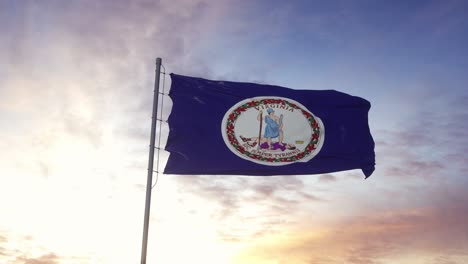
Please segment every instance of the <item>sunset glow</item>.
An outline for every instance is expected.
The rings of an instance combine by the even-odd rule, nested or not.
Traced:
[[[121,0],[103,1],[7,0],[0,3],[0,264],[24,264],[140,263],[155,59],[161,57],[167,74],[171,72],[216,80],[255,82],[301,89],[333,89],[364,98],[372,103],[368,121],[376,144],[376,171],[368,179],[358,170],[323,175],[252,177],[247,176],[159,175],[153,191],[147,263],[310,264],[346,263],[393,264],[468,264],[468,88],[468,1],[285,1]],[[171,113],[171,100],[164,96],[163,120]],[[166,92],[170,86],[170,77],[164,73],[161,80]],[[159,172],[163,169],[168,154],[162,151]],[[167,124],[162,124],[163,145],[168,133]]]

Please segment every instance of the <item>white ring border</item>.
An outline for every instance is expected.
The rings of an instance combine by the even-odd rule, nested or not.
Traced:
[[[320,151],[324,143],[325,139],[325,128],[321,119],[313,114],[312,112],[300,103],[294,100],[287,98],[283,97],[271,96],[262,96],[258,97],[248,98],[240,101],[229,109],[225,114],[221,123],[221,133],[224,141],[229,150],[235,154],[239,157],[252,162],[259,164],[270,166],[282,166],[298,162],[308,162],[317,155]],[[288,101],[293,103],[299,106],[304,110],[311,114],[314,118],[318,124],[321,132],[318,141],[316,149],[310,154],[306,157],[294,162],[272,162],[262,161],[250,158],[238,152],[230,143],[226,131],[226,127],[228,118],[231,113],[237,108],[241,105],[253,100],[261,100],[263,99],[280,99]]]

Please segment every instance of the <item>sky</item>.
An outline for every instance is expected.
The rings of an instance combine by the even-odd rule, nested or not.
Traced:
[[[153,191],[147,263],[254,263],[258,264],[401,263],[455,264],[468,262],[468,89],[468,2],[463,0],[429,1],[363,1],[191,0],[114,0],[110,1],[0,0],[0,197],[0,263],[17,264],[138,263],[140,259],[155,63],[155,57],[161,57],[166,72],[220,80],[265,83],[299,89],[333,89],[364,98],[371,102],[369,125],[376,144],[376,171],[367,180],[359,170],[319,175],[262,177],[158,175]],[[170,114],[171,100],[164,97],[163,120]],[[170,86],[170,77],[164,74],[161,82],[166,92]],[[160,171],[168,154],[161,152]],[[164,142],[168,129],[163,125],[161,135]]]

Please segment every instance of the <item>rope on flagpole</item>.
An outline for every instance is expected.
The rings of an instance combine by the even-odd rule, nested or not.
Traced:
[[[158,139],[158,146],[154,148],[158,149],[157,150],[157,154],[156,169],[154,172],[156,172],[156,178],[154,183],[151,188],[152,189],[157,185],[159,177],[159,172],[160,156],[161,144],[162,126],[163,122],[167,124],[167,121],[163,121],[164,97],[165,96],[162,96],[161,101],[161,107],[159,112],[160,114],[159,118],[157,117],[156,117],[159,124]],[[164,74],[163,79],[162,92],[157,92],[163,95],[165,95],[165,84],[166,70],[163,64],[160,65],[164,69],[163,76]]]

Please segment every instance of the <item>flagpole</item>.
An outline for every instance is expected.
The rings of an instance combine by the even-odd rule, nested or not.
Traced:
[[[152,186],[153,166],[154,160],[155,142],[156,124],[157,120],[158,100],[159,93],[160,73],[161,66],[162,62],[162,58],[156,58],[155,82],[154,87],[153,105],[152,114],[152,121],[151,130],[150,147],[149,154],[148,169],[146,191],[145,209],[144,220],[143,235],[141,257],[141,264],[146,264],[148,234],[150,215],[151,194]]]

